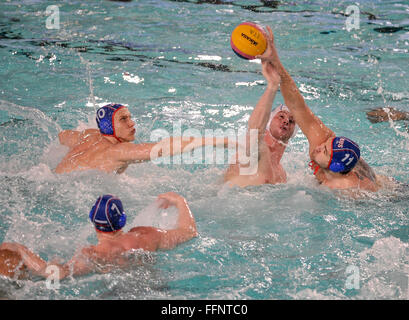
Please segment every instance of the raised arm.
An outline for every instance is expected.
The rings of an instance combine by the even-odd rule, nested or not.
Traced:
[[[255,129],[259,130],[259,136],[264,135],[265,131],[271,112],[273,102],[279,87],[280,81],[280,76],[274,69],[270,62],[266,61],[262,61],[262,72],[267,81],[267,87],[265,91],[259,100],[252,113],[249,119],[248,126],[248,130]],[[262,140],[260,136],[258,141],[263,141]]]
[[[274,37],[270,27],[267,27],[268,32],[267,39],[267,49],[265,53],[257,57],[264,61],[269,61],[274,67],[280,75],[281,79],[280,89],[285,101],[285,103],[290,110],[294,117],[296,122],[307,138],[310,146],[310,150],[313,150],[317,146],[323,143],[331,136],[336,136],[333,132],[323,124],[321,120],[312,112],[305,102],[295,83],[280,61],[277,51],[274,44]]]
[[[158,249],[171,249],[179,244],[187,241],[198,235],[196,225],[194,218],[186,201],[183,197],[173,192],[169,192],[164,194],[159,195],[158,198],[162,200],[162,207],[166,208],[171,205],[175,205],[179,212],[177,228],[169,230],[159,230],[158,237]]]

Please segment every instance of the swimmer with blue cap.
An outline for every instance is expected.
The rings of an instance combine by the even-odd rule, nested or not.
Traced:
[[[212,139],[204,137],[171,137],[152,143],[141,143],[137,144],[133,143],[136,131],[134,122],[131,117],[131,113],[127,107],[121,104],[107,104],[96,111],[96,122],[99,129],[87,129],[83,131],[73,130],[65,130],[59,133],[59,140],[61,144],[69,148],[68,152],[55,169],[55,173],[66,173],[78,170],[88,170],[95,169],[107,172],[121,173],[125,171],[129,164],[140,162],[153,160],[159,157],[163,157],[172,156],[191,151],[197,148],[210,145],[217,147],[225,147],[229,145],[229,138],[219,139]]]
[[[280,83],[280,78],[269,63],[263,61],[262,66],[262,72],[267,82],[267,86],[263,94],[259,100],[249,118],[247,135],[246,148],[238,151],[224,175],[224,180],[227,185],[245,187],[251,185],[273,184],[286,183],[287,179],[286,172],[281,164],[281,161],[289,140],[297,134],[298,128],[291,112],[285,105],[281,104],[276,107],[272,110],[272,106]],[[250,151],[255,144],[254,152]],[[245,156],[250,153],[249,157]]]
[[[53,266],[53,275],[61,279],[70,276],[79,276],[94,272],[108,273],[113,267],[128,267],[132,262],[132,255],[125,254],[137,250],[152,251],[172,249],[178,245],[198,236],[195,220],[185,199],[181,196],[173,192],[168,192],[157,196],[158,206],[165,209],[174,205],[178,211],[177,223],[175,229],[164,229],[147,226],[139,226],[131,228],[128,232],[122,231],[126,224],[126,215],[121,200],[113,195],[103,195],[98,197],[89,214],[91,222],[95,228],[98,243],[81,249],[65,264],[50,262],[45,261],[22,244],[14,243],[0,243],[0,275],[15,279],[27,278],[31,274],[49,279],[50,275],[49,266]]]
[[[280,88],[286,105],[293,115],[296,122],[309,141],[309,152],[311,160],[310,165],[319,183],[333,189],[355,189],[367,191],[376,191],[381,187],[380,176],[376,175],[366,162],[361,158],[361,150],[358,144],[351,139],[341,136],[336,136],[333,131],[326,127],[323,123],[311,110],[306,104],[304,99],[293,80],[280,61],[277,51],[274,44],[274,37],[270,27],[267,27],[268,34],[267,39],[268,44],[266,52],[262,55],[257,57],[264,62],[268,62],[279,75],[281,79]]]
[[[120,138],[116,135],[115,128],[115,122],[114,120],[116,112],[126,107],[120,104],[109,104],[102,107],[97,110],[96,115],[96,121],[101,134],[107,136],[111,136],[120,142],[122,142]]]
[[[102,232],[113,232],[121,229],[125,226],[126,222],[126,215],[124,212],[121,200],[111,195],[105,195],[99,197],[94,205],[91,210],[89,216],[91,221],[95,226],[96,229]]]

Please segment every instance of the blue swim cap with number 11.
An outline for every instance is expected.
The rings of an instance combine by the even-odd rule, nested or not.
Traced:
[[[334,172],[346,173],[353,169],[357,163],[360,157],[360,149],[358,145],[353,141],[345,137],[335,137],[332,142],[332,146],[331,157],[327,168]]]

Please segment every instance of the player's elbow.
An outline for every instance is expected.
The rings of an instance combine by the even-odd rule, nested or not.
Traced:
[[[189,239],[189,240],[198,236],[199,235],[195,224],[192,225],[188,228],[185,230],[186,235]]]
[[[195,225],[192,225],[186,228],[180,229],[179,230],[179,238],[177,242],[180,243],[186,242],[198,236],[198,233]]]
[[[58,135],[58,136],[60,144],[64,144],[65,139],[66,135],[66,130],[61,131]]]

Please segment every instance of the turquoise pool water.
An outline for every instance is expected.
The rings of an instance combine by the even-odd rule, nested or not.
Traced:
[[[183,129],[244,130],[252,110],[265,87],[258,63],[241,60],[230,50],[229,37],[235,26],[244,20],[272,26],[282,61],[296,81],[308,104],[337,134],[349,136],[361,144],[363,157],[376,172],[409,183],[409,136],[406,122],[369,123],[365,113],[372,108],[391,106],[409,112],[408,100],[409,4],[405,1],[360,1],[360,27],[349,32],[345,29],[347,1],[218,1],[135,1],[125,3],[105,1],[53,1],[59,6],[60,29],[46,29],[48,1],[27,1],[0,2],[0,241],[15,241],[25,244],[47,260],[57,256],[68,260],[79,246],[96,240],[87,215],[96,198],[104,192],[120,195],[130,221],[137,221],[138,214],[152,204],[160,192],[175,191],[186,197],[196,218],[200,236],[172,251],[144,254],[143,263],[126,270],[104,275],[96,274],[63,281],[59,290],[50,290],[38,279],[14,283],[0,278],[0,295],[14,299],[403,299],[409,299],[409,263],[408,190],[397,193],[382,192],[357,200],[350,200],[318,186],[308,168],[307,140],[301,132],[290,142],[282,161],[288,175],[288,184],[226,189],[221,182],[226,163],[164,164],[145,163],[131,166],[121,175],[87,172],[57,175],[52,172],[66,150],[57,144],[57,133],[63,129],[93,126],[95,107],[110,102],[127,103],[137,125],[137,142],[149,141],[154,130],[163,128],[172,133],[173,124],[180,121]],[[359,276],[351,287],[351,266]],[[284,102],[279,93],[275,103]]]

